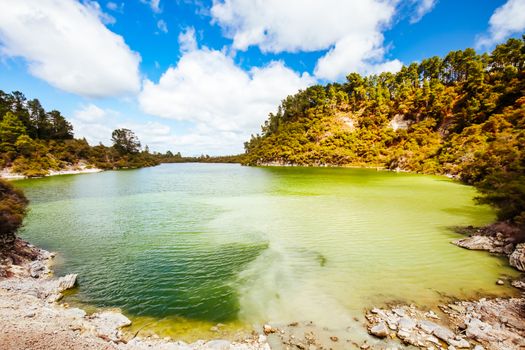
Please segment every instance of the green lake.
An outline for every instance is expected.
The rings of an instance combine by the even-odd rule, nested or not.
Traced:
[[[488,224],[495,218],[490,207],[475,205],[475,189],[442,177],[397,173],[367,169],[253,167],[219,164],[167,164],[152,168],[17,181],[31,200],[30,210],[22,236],[35,244],[58,253],[55,274],[79,273],[79,287],[64,300],[70,304],[91,308],[117,307],[134,320],[134,329],[190,338],[200,337],[219,321],[232,331],[263,322],[313,321],[325,327],[344,328],[362,318],[364,309],[394,301],[410,302],[422,306],[433,306],[448,297],[469,298],[481,295],[514,295],[512,288],[496,286],[495,281],[503,275],[517,275],[504,259],[455,247],[449,242],[460,237],[450,227]]]

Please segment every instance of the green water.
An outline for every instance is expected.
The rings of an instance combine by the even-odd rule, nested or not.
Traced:
[[[79,273],[79,288],[66,299],[69,303],[103,307],[117,307],[136,320],[136,327],[154,328],[164,334],[198,332],[220,321],[232,330],[247,325],[267,321],[279,323],[308,320],[330,327],[344,327],[362,314],[364,308],[396,300],[427,306],[435,305],[445,296],[466,298],[478,295],[512,295],[511,289],[494,285],[501,275],[516,275],[504,260],[484,253],[460,249],[448,243],[459,236],[449,228],[458,225],[481,225],[493,221],[491,208],[474,205],[475,190],[444,178],[359,169],[309,168],[255,168],[232,165],[174,164],[145,169],[19,181],[32,202],[23,237],[58,254],[56,274]]]

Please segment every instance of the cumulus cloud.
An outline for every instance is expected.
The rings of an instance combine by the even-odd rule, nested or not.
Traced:
[[[313,51],[330,49],[328,53],[320,59],[315,70],[317,78],[326,79],[341,79],[347,74],[354,71],[365,73],[375,71],[382,66],[399,67],[399,61],[385,61],[382,31],[388,27],[396,11],[397,0],[369,0],[351,1],[327,0],[322,2],[315,0],[291,0],[287,1],[273,0],[215,0],[211,11],[213,22],[219,24],[227,36],[233,40],[233,49],[244,50],[251,46],[257,46],[264,52],[284,52]]]
[[[176,145],[183,141],[194,143],[194,150],[206,150],[205,146],[221,149],[225,152],[241,152],[243,142],[253,133],[259,131],[259,127],[269,113],[275,110],[281,99],[315,82],[309,74],[300,75],[288,68],[281,62],[272,62],[263,67],[256,67],[247,72],[236,65],[232,58],[220,51],[197,47],[195,39],[186,31],[182,37],[184,42],[190,42],[177,65],[169,68],[163,73],[158,83],[146,79],[138,99],[142,110],[146,113],[164,118],[192,122],[195,126],[194,130],[178,139]]]
[[[123,120],[122,116],[119,112],[109,109],[104,109],[94,104],[86,104],[73,113],[72,123],[75,133],[75,137],[85,138],[91,144],[100,144],[111,145],[111,135],[112,131],[118,128],[127,128],[135,132],[143,146],[148,145],[155,150],[166,150],[175,147],[175,139],[169,126],[153,121],[148,121],[143,123],[129,120]]]
[[[433,9],[437,2],[437,0],[415,0],[416,4],[416,8],[414,13],[410,19],[410,23],[414,24],[415,23],[419,22],[423,17]]]
[[[74,128],[75,137],[80,138],[85,138],[91,144],[95,144],[102,143],[108,145],[113,129],[111,128],[118,113],[117,112],[105,110],[93,104],[88,104],[73,113],[73,117],[71,121]]]
[[[331,80],[339,80],[343,78],[350,72],[359,72],[363,74],[374,74],[386,71],[396,72],[400,70],[403,64],[399,60],[383,61],[385,51],[382,46],[383,38],[381,34],[377,33],[371,37],[363,37],[359,35],[350,35],[341,40],[324,56],[319,59],[315,68],[315,76],[321,78]]]
[[[485,35],[478,38],[477,43],[478,48],[488,47],[501,42],[514,34],[523,32],[525,29],[525,0],[508,0],[505,4],[495,10],[489,21],[488,35]]]
[[[81,3],[71,0],[54,0],[44,1],[34,0],[18,1],[0,0],[0,51],[3,56],[12,57],[23,57],[27,62],[31,74],[62,90],[85,96],[95,97],[112,96],[137,92],[140,88],[139,64],[140,56],[129,48],[122,37],[108,30],[102,22],[109,19],[103,16],[99,6],[92,2]]]

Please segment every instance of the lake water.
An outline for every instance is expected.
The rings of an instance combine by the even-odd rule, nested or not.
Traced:
[[[232,331],[263,322],[313,321],[322,326],[343,329],[362,317],[363,309],[393,301],[412,302],[421,306],[433,306],[447,297],[469,298],[478,295],[512,295],[514,290],[496,285],[495,281],[502,275],[517,275],[503,259],[454,247],[449,241],[461,237],[449,228],[460,225],[484,225],[495,219],[490,207],[474,205],[475,190],[442,177],[386,172],[367,169],[248,167],[218,164],[167,164],[152,168],[18,181],[32,202],[22,236],[40,246],[59,253],[55,270],[57,274],[79,273],[79,287],[65,299],[69,303],[92,307],[117,307],[134,320],[134,330],[153,330],[163,335],[181,336],[190,339],[202,336],[217,322],[225,323],[224,329]]]

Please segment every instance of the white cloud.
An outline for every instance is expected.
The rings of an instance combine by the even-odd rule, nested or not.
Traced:
[[[508,0],[505,4],[495,10],[489,21],[488,35],[478,38],[477,43],[477,47],[488,47],[501,42],[514,34],[522,32],[525,30],[525,0]]]
[[[106,6],[109,10],[118,12],[123,13],[124,7],[124,3],[120,3],[120,5],[114,2],[111,2],[111,1],[107,3]]]
[[[81,138],[85,137],[91,145],[102,143],[109,146],[111,145],[111,135],[113,131],[118,128],[127,128],[135,132],[140,141],[143,146],[149,145],[152,150],[161,150],[174,149],[175,139],[169,126],[153,121],[148,121],[144,123],[133,121],[123,120],[120,113],[110,109],[103,109],[93,104],[89,104],[83,106],[74,113],[71,121],[74,127],[75,137]]]
[[[267,117],[269,112],[275,111],[277,106],[282,99],[315,82],[308,74],[300,75],[286,67],[282,62],[272,62],[266,66],[252,68],[248,73],[236,65],[233,60],[222,52],[206,48],[198,49],[193,45],[186,45],[187,50],[183,54],[177,65],[166,70],[157,84],[147,79],[143,85],[143,89],[138,98],[141,108],[146,113],[164,118],[191,122],[195,127],[190,133],[175,138],[174,144],[182,147],[191,146],[194,151],[203,152],[217,150],[221,153],[233,153],[242,151],[242,145],[252,133],[258,132],[261,124]],[[195,40],[186,40],[193,43]]]
[[[163,20],[159,20],[157,23],[157,25],[158,29],[164,33],[168,33],[168,30],[166,22]]]
[[[138,91],[140,87],[139,67],[140,56],[128,47],[121,36],[117,35],[106,28],[102,22],[100,7],[90,3],[83,4],[72,0],[50,0],[46,1],[34,0],[18,1],[0,0],[0,45],[1,54],[8,57],[23,57],[27,62],[31,74],[63,90],[85,96],[97,97],[119,95]]]
[[[186,52],[195,50],[197,47],[197,42],[195,36],[195,29],[192,27],[188,27],[183,31],[179,34],[178,39],[180,50],[182,52]]]
[[[111,127],[118,113],[102,109],[94,104],[89,104],[74,112],[71,122],[74,128],[75,137],[80,138],[84,137],[92,145],[100,143],[108,145],[113,129]]]
[[[382,47],[383,37],[378,32],[375,36],[367,38],[359,35],[350,35],[339,41],[332,50],[318,60],[315,70],[316,77],[331,80],[340,80],[345,77],[348,73],[357,72],[364,74],[375,74],[384,71],[398,72],[401,68],[403,64],[398,60],[384,61],[384,48]]]
[[[159,13],[162,11],[160,7],[160,0],[139,0],[143,3],[149,5],[153,12],[158,13]]]
[[[317,78],[328,79],[340,79],[350,72],[368,73],[384,66],[395,67],[399,66],[399,61],[385,61],[382,31],[388,27],[396,11],[397,0],[370,0],[350,1],[326,0],[321,2],[316,0],[227,0],[221,1],[215,0],[211,11],[213,22],[219,24],[227,36],[233,39],[233,49],[244,50],[251,46],[257,46],[264,52],[284,52],[313,51],[331,49],[326,55],[320,59],[315,70]]]
[[[423,17],[433,9],[437,2],[437,0],[415,0],[417,6],[416,7],[415,12],[410,19],[410,23],[414,24],[415,23],[419,22]]]

